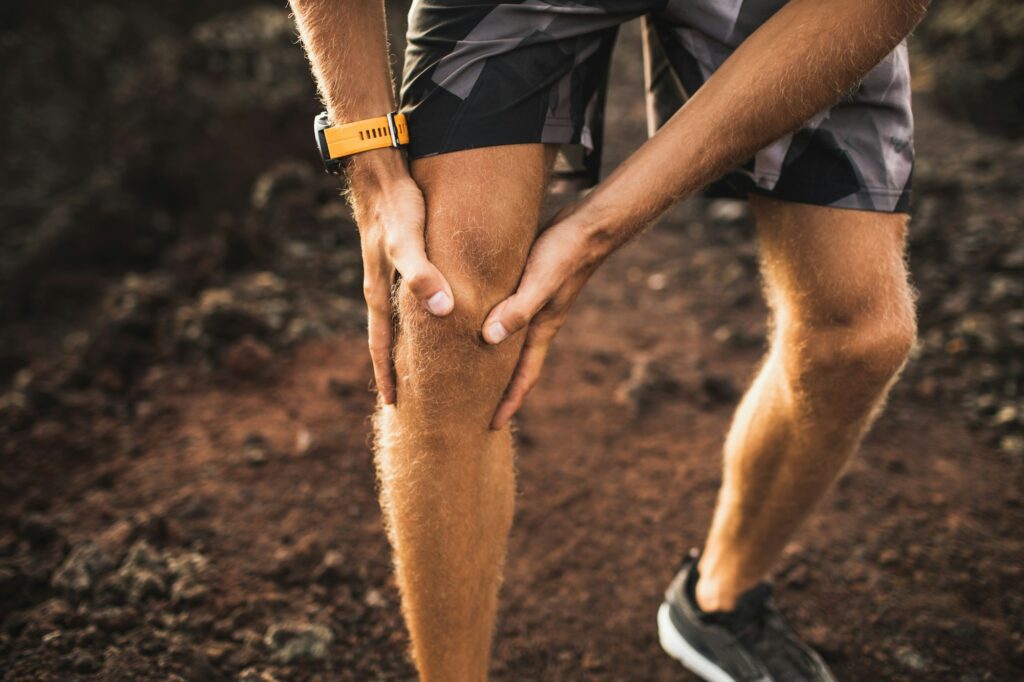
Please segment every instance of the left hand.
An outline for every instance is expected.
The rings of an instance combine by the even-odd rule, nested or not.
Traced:
[[[578,205],[573,204],[560,211],[533,245],[517,291],[494,307],[484,321],[483,336],[488,343],[497,344],[526,326],[526,337],[519,360],[504,396],[492,419],[491,428],[496,430],[504,426],[520,407],[526,395],[537,381],[551,342],[566,318],[570,307],[591,275],[607,254],[589,236]]]

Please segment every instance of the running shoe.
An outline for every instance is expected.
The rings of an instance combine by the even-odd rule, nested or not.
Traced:
[[[699,578],[698,569],[699,552],[693,550],[666,592],[666,597],[658,612],[659,639],[664,650],[698,676],[708,682],[835,682],[835,678],[819,655],[798,639],[774,605],[772,597],[772,586],[764,581],[742,594],[733,611],[704,612],[696,603],[695,588]]]

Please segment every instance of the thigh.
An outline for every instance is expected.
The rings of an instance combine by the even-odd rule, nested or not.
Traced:
[[[752,196],[760,244],[761,266],[770,305],[777,312],[811,325],[851,325],[866,317],[877,319],[880,314],[890,319],[912,316],[912,302],[905,259],[905,249],[907,218],[905,214],[833,208]]]

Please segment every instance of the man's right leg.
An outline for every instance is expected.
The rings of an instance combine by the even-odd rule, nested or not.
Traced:
[[[422,680],[456,682],[486,680],[498,590],[514,502],[513,452],[509,428],[492,432],[488,425],[518,358],[521,339],[495,347],[483,342],[479,330],[488,311],[516,288],[536,232],[552,151],[539,144],[476,148],[413,161],[413,176],[425,194],[427,209],[427,255],[453,286],[455,312],[444,318],[432,317],[401,284],[396,294],[397,330],[394,352],[397,387],[397,404],[380,408],[377,415],[378,465],[384,511],[414,657]]]

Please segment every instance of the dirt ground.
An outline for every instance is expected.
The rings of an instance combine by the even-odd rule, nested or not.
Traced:
[[[0,678],[7,680],[405,680],[413,677],[376,496],[368,418],[374,404],[353,269],[352,230],[328,189],[294,190],[307,171],[287,163],[255,183],[253,215],[269,212],[297,229],[286,237],[267,235],[262,222],[246,223],[244,267],[220,265],[227,274],[194,274],[209,244],[185,229],[168,256],[140,274],[100,273],[102,294],[76,311],[24,316],[4,330],[11,379],[1,406],[3,445],[0,466]],[[1024,146],[945,119],[921,92],[917,144],[921,160],[910,258],[921,295],[922,341],[876,428],[820,511],[789,547],[777,575],[779,602],[795,626],[824,656],[842,680],[1024,680],[1024,441],[1020,441],[1021,285],[1024,257],[1020,198]],[[610,260],[588,286],[553,348],[544,377],[518,419],[519,494],[492,668],[494,680],[692,680],[658,648],[654,617],[663,590],[687,550],[703,541],[720,477],[720,448],[732,411],[764,347],[765,311],[759,295],[753,230],[743,204],[689,202]],[[634,26],[616,57],[608,165],[616,163],[644,137]],[[20,365],[15,348],[33,348],[31,363]],[[233,220],[210,211],[204,224]],[[341,223],[337,234],[312,228]]]

